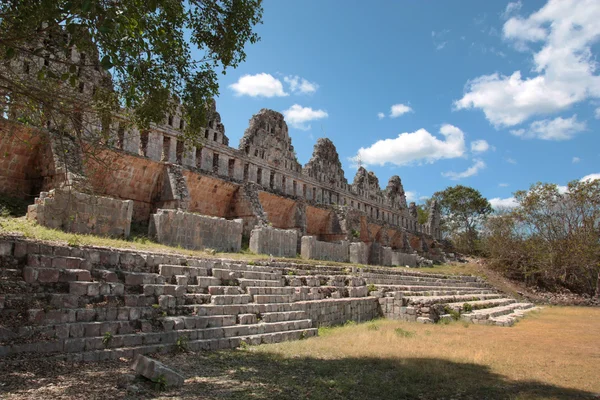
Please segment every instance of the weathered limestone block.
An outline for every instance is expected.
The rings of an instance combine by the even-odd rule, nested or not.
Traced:
[[[349,260],[351,263],[362,264],[368,264],[369,258],[369,247],[366,243],[362,242],[358,242],[356,243],[350,243],[349,248]]]
[[[129,237],[130,228],[133,211],[133,201],[129,200],[123,201],[107,197],[103,197],[86,194],[65,188],[40,193],[40,197],[35,199],[35,204],[28,206],[27,218],[47,227],[78,233],[120,237]]]
[[[228,220],[175,210],[166,210],[160,209],[150,217],[149,235],[154,238],[160,243],[194,249],[210,248],[219,251],[238,252],[241,247],[243,224],[242,220]]]
[[[392,251],[391,258],[391,265],[398,266],[402,266],[417,267],[417,255],[413,254],[408,254],[400,252]]]
[[[257,254],[269,254],[278,257],[295,257],[297,249],[298,232],[295,230],[276,229],[268,226],[262,226],[252,229],[250,236],[250,250]]]
[[[160,362],[139,354],[135,359],[132,368],[135,372],[153,381],[158,382],[162,381],[167,387],[180,387],[184,385],[185,378],[181,375]]]
[[[341,262],[349,262],[349,242],[345,241],[342,241],[338,243],[332,243],[319,241],[318,242],[314,236],[303,236],[301,242],[301,254],[302,258],[308,259],[323,260]]]

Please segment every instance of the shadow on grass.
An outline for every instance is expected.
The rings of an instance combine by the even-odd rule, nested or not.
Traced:
[[[500,375],[491,372],[488,367],[469,363],[458,363],[440,359],[411,358],[407,359],[361,358],[326,359],[304,358],[286,358],[276,354],[251,351],[227,351],[156,356],[163,362],[182,373],[187,379],[184,387],[165,391],[156,391],[152,383],[141,378],[123,384],[123,378],[132,373],[129,369],[131,362],[77,363],[53,362],[46,360],[13,364],[6,369],[0,381],[0,398],[17,399],[34,399],[43,398],[66,399],[84,398],[103,399],[283,399],[479,399],[599,399],[598,394],[531,381],[511,381]]]
[[[595,394],[531,381],[512,381],[492,372],[485,366],[467,363],[458,363],[440,359],[423,359],[347,358],[330,360],[310,358],[285,358],[274,354],[250,351],[223,351],[190,356],[182,355],[163,359],[167,364],[177,368],[189,379],[184,390],[165,393],[166,397],[175,396],[185,399],[194,399],[201,393],[203,398],[248,399],[477,399],[587,399],[599,398]]]

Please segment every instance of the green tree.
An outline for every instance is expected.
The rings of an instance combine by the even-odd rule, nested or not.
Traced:
[[[0,99],[4,110],[19,110],[18,114],[33,115],[35,110],[40,110],[40,118],[70,119],[77,111],[97,111],[104,119],[116,112],[130,111],[128,118],[143,129],[151,124],[164,122],[166,113],[172,112],[181,101],[185,106],[183,111],[186,138],[194,138],[206,121],[206,103],[218,93],[217,72],[236,66],[245,59],[244,45],[260,40],[252,28],[262,20],[262,0],[31,0],[11,0],[0,2]],[[89,100],[77,95],[77,89],[91,75],[100,76],[99,83]],[[87,57],[71,57],[74,51]]]
[[[566,287],[575,292],[600,295],[600,193],[600,180],[582,182],[574,181],[569,183],[567,191],[560,191],[555,184],[537,183],[528,190],[515,192],[517,206],[514,210],[490,217],[485,224],[484,247],[492,265],[501,270],[508,276],[532,285],[541,286],[552,290],[558,287]]]
[[[433,198],[437,200],[440,207],[441,215],[441,229],[454,241],[457,248],[460,251],[472,254],[477,252],[478,231],[485,219],[493,210],[487,199],[481,195],[479,191],[473,188],[459,185],[434,193]]]

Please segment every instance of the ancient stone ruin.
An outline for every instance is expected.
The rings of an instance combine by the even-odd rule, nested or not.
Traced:
[[[165,123],[140,130],[119,115],[109,122],[91,118],[79,121],[71,130],[48,123],[43,128],[21,125],[18,112],[10,109],[0,123],[0,193],[31,200],[27,218],[47,227],[73,232],[127,238],[135,224],[160,244],[237,253],[244,247],[255,253],[268,255],[268,261],[253,262],[101,248],[64,246],[9,236],[0,238],[0,357],[26,354],[89,361],[172,351],[183,344],[191,350],[211,350],[305,338],[316,335],[318,327],[383,317],[429,323],[457,316],[466,321],[482,324],[509,325],[533,304],[517,302],[498,292],[477,278],[417,273],[405,268],[372,267],[368,265],[414,267],[447,258],[442,248],[439,209],[433,201],[426,224],[418,223],[416,204],[407,204],[401,178],[393,175],[383,190],[376,175],[361,167],[350,184],[346,178],[335,146],[329,139],[318,139],[311,160],[303,167],[298,163],[283,114],[265,108],[252,117],[237,149],[231,147],[215,103],[210,102],[208,125],[200,131],[201,147],[187,147],[182,138],[183,121],[178,113],[165,116]],[[93,146],[74,131],[103,132],[101,146]],[[152,377],[160,366],[138,356],[139,370]],[[324,265],[279,259],[273,257],[323,260]],[[79,88],[83,94],[94,92],[93,81]],[[353,264],[327,265],[334,261]]]
[[[292,243],[280,242],[286,256],[305,255],[315,259],[360,262],[383,265],[402,260],[403,265],[415,266],[424,259],[443,260],[445,254],[433,243],[440,239],[438,209],[432,208],[428,222],[419,225],[413,203],[408,208],[403,187],[399,176],[391,177],[385,189],[381,190],[377,176],[359,167],[352,184],[348,184],[334,144],[327,138],[317,140],[312,157],[303,168],[297,160],[283,115],[265,108],[252,117],[237,150],[231,147],[215,103],[210,103],[208,126],[202,131],[203,147],[185,147],[180,138],[182,123],[179,115],[168,115],[165,124],[146,131],[139,131],[124,121],[116,119],[109,127],[89,126],[88,130],[103,129],[112,135],[96,157],[86,159],[80,154],[75,137],[26,127],[4,120],[0,122],[2,137],[0,151],[10,155],[2,160],[4,167],[0,173],[0,191],[22,197],[37,198],[29,213],[29,218],[41,224],[74,232],[104,234],[127,237],[130,223],[147,225],[151,236],[162,243],[193,249],[210,248],[220,251],[236,251],[252,242],[254,251],[269,254],[280,253],[261,242],[271,241],[267,229],[294,231],[282,236]],[[235,228],[228,221],[241,221],[242,232]],[[59,205],[60,212],[44,212],[53,208]],[[303,251],[303,243],[310,247]]]
[[[175,351],[182,346],[189,350],[212,350],[306,338],[316,335],[318,327],[342,324],[348,321],[367,321],[379,317],[430,323],[457,317],[469,323],[508,326],[533,306],[507,297],[476,277],[427,274],[404,268],[316,265],[285,261],[246,262],[237,260],[201,258],[172,254],[119,250],[105,248],[52,245],[14,237],[0,238],[0,263],[3,277],[0,298],[0,356],[56,357],[69,360],[91,361],[134,357],[141,354]]]

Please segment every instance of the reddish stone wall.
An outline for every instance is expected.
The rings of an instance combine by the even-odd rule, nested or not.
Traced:
[[[267,215],[269,221],[275,228],[284,229],[288,229],[295,228],[295,222],[294,220],[296,204],[294,200],[289,199],[266,192],[260,191],[259,196],[260,202]]]
[[[128,154],[123,152],[106,151],[96,158],[88,160],[86,167],[86,172],[97,193],[121,199],[129,199],[134,201],[133,221],[147,221],[153,208],[152,203],[158,195],[156,191],[159,179],[163,177],[163,165],[148,159]]]
[[[5,193],[11,196],[23,198],[31,198],[32,202],[34,197],[41,186],[41,174],[37,163],[41,139],[41,136],[29,133],[29,129],[24,127],[1,120],[0,123],[0,193]]]
[[[183,170],[184,176],[186,177],[190,196],[189,211],[211,216],[222,217],[226,217],[231,214],[232,200],[239,187],[239,185],[208,176],[199,174],[188,170]]]

